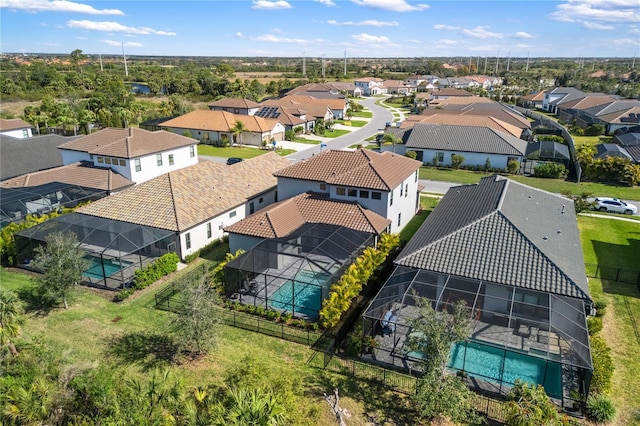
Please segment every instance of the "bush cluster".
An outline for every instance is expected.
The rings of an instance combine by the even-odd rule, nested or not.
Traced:
[[[566,178],[568,171],[564,165],[559,163],[546,163],[538,165],[534,169],[534,176],[542,178],[553,178],[555,179]]]
[[[147,287],[164,276],[169,274],[177,270],[177,265],[180,259],[174,252],[163,255],[145,267],[135,271],[134,276],[134,283],[133,287],[137,290],[141,290]]]
[[[400,242],[398,235],[385,233],[381,235],[377,248],[368,247],[364,251],[347,269],[337,282],[331,286],[331,290],[328,297],[323,301],[323,305],[320,311],[320,322],[323,327],[328,328],[335,326],[339,321],[343,313],[347,311],[351,305],[352,299],[359,295],[362,289],[374,272],[386,259],[391,252]]]
[[[225,244],[228,240],[226,236],[219,239],[215,240],[196,251],[184,257],[184,261],[188,264],[194,261],[194,260],[207,254],[213,250],[221,244]]]
[[[616,409],[608,395],[602,394],[594,394],[596,395],[591,395],[587,398],[586,407],[586,415],[591,419],[599,423],[604,423],[612,421],[615,416]]]
[[[554,135],[538,135],[537,137],[538,141],[549,141],[561,143],[565,143],[564,139],[562,136]]]

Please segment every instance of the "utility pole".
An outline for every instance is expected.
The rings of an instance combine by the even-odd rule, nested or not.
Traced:
[[[506,71],[509,72],[510,64],[510,50],[508,51],[508,55],[507,64]]]
[[[527,54],[526,68],[526,72],[528,72],[529,64],[529,50]]]
[[[498,74],[499,60],[499,56],[500,50],[498,49],[496,60],[495,75],[496,77]]]
[[[472,58],[470,55],[469,59],[469,63],[468,70],[469,74],[471,74],[471,64]]]
[[[124,45],[122,42],[122,50],[124,62],[125,70],[125,74],[127,78],[128,76],[128,70],[127,66],[126,57],[124,49]]]
[[[100,67],[102,73],[103,71],[103,64],[102,60],[101,53],[99,53]]]
[[[303,77],[306,76],[306,52],[301,52],[303,53],[302,72]]]
[[[322,57],[322,77],[324,80],[325,76],[325,65],[326,67],[325,60],[325,55],[323,52]]]
[[[347,53],[345,49],[344,54],[344,75],[346,78],[347,74]]]
[[[479,68],[480,56],[477,57],[476,69],[476,73],[479,73]]]
[[[485,56],[485,62],[483,75],[484,74],[486,75],[487,70],[488,56]]]

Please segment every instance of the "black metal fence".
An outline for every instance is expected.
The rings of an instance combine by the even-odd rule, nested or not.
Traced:
[[[640,291],[640,270],[631,270],[613,267],[602,266],[598,264],[585,264],[587,275],[590,278],[595,278],[629,284],[634,284],[638,285]]]

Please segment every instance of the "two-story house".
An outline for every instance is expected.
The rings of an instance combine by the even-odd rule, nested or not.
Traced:
[[[384,86],[384,80],[379,78],[373,77],[365,77],[353,80],[355,85],[362,90],[362,95],[369,96],[383,94],[387,93],[387,89]]]
[[[157,131],[153,132],[137,128],[120,129],[116,128],[107,128],[89,135],[84,136],[58,146],[62,156],[63,164],[67,165],[79,162],[87,162],[96,167],[109,168],[129,180],[138,184],[168,172],[196,164],[198,160],[196,146],[198,142],[193,139],[163,131]]]
[[[0,119],[0,135],[8,136],[20,139],[32,137],[32,126],[28,123],[23,120],[19,119]]]

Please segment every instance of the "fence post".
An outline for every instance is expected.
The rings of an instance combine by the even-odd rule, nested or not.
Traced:
[[[599,275],[600,270],[600,266],[598,263],[596,266],[595,278],[600,278]]]

